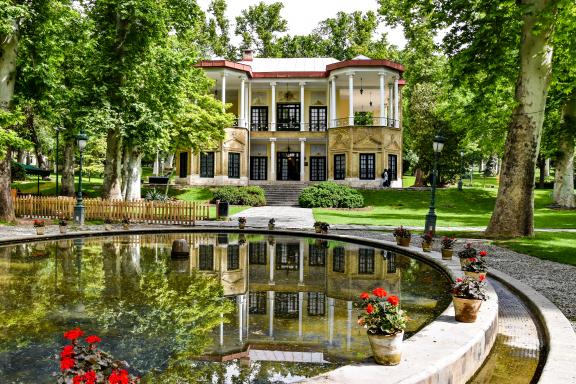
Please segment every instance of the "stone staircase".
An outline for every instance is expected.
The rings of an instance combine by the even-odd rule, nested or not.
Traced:
[[[268,206],[298,206],[298,197],[303,189],[308,186],[307,183],[293,182],[288,182],[284,183],[280,182],[276,184],[269,184],[259,185],[264,189],[267,203]]]

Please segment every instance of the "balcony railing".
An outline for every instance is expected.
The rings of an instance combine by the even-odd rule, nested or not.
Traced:
[[[304,131],[317,132],[325,132],[327,129],[327,122],[316,122],[314,123],[304,123]],[[301,131],[301,123],[276,123],[276,131]],[[269,131],[271,124],[265,123],[250,123],[250,131]]]
[[[268,131],[269,129],[268,123],[254,123],[254,122],[250,124],[250,130],[253,131]]]
[[[352,119],[354,124],[350,124],[350,118],[343,118],[332,120],[333,124],[331,125],[334,127],[361,126],[375,126],[386,127],[399,128],[399,121],[395,119],[383,117],[356,116]]]

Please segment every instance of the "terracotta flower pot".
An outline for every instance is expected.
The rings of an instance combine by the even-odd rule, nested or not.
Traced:
[[[66,234],[67,232],[67,226],[64,226],[60,225],[59,228],[60,233],[62,234]]]
[[[468,263],[469,264],[468,258],[459,258],[460,263],[461,267],[465,267]]]
[[[275,224],[268,224],[268,230],[274,230],[275,228]]]
[[[456,321],[467,323],[472,323],[476,321],[477,315],[483,300],[461,298],[453,296],[453,301],[455,312],[455,317]]]
[[[321,227],[320,226],[316,226],[314,227],[315,229],[315,233],[322,233]]]
[[[381,365],[397,365],[401,362],[402,345],[404,332],[400,332],[393,335],[374,335],[368,334],[369,341],[372,349],[374,358],[377,363]]]
[[[432,248],[432,242],[424,242],[426,241],[422,242],[422,250],[425,252],[431,252]]]
[[[442,257],[443,260],[451,260],[453,255],[453,249],[443,249],[445,248],[441,249]]]
[[[483,276],[486,278],[487,272],[477,272],[479,273],[474,272],[464,271],[464,273],[465,275],[473,278],[477,280],[480,280],[480,277]]]
[[[397,245],[404,246],[409,246],[410,244],[411,238],[406,238],[398,237],[396,238],[397,244]]]
[[[240,223],[238,224],[239,228],[240,229],[245,229],[245,223]]]
[[[44,235],[45,233],[45,227],[35,227],[37,235]]]

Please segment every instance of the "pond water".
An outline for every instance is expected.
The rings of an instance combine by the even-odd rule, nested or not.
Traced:
[[[39,242],[0,247],[0,378],[2,383],[54,383],[51,373],[58,371],[58,362],[53,358],[65,343],[63,332],[76,326],[102,338],[101,348],[129,363],[131,372],[143,376],[143,383],[287,383],[314,376],[352,362],[369,358],[371,354],[365,330],[357,325],[358,310],[352,306],[359,294],[379,286],[400,297],[402,306],[410,315],[407,338],[437,317],[450,303],[446,276],[428,264],[390,251],[356,244],[299,237],[233,234],[184,233],[180,234],[138,235]],[[185,238],[191,246],[188,258],[173,260],[170,254],[172,241]]]

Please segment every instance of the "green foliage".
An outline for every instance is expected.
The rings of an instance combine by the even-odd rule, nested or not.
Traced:
[[[213,195],[212,202],[219,200],[234,205],[261,206],[266,204],[265,194],[263,189],[258,186],[239,187],[231,186],[226,186],[213,189]]]
[[[249,8],[241,11],[241,15],[236,17],[236,24],[235,33],[242,37],[241,49],[245,49],[254,47],[259,55],[266,57],[275,57],[275,52],[274,43],[277,33],[285,32],[287,29],[287,21],[280,15],[283,5],[280,1],[268,5],[263,2],[261,2],[256,5],[249,6]]]
[[[12,161],[11,164],[11,181],[21,181],[26,179],[26,170],[23,164]]]
[[[299,206],[307,208],[321,207],[332,208],[359,208],[364,206],[364,200],[362,195],[356,190],[350,187],[332,182],[322,182],[306,188],[302,191],[299,197]]]
[[[487,286],[485,281],[481,281],[467,276],[462,279],[459,278],[454,284],[451,289],[450,293],[456,297],[468,299],[481,300],[487,300],[488,297],[487,292]]]

